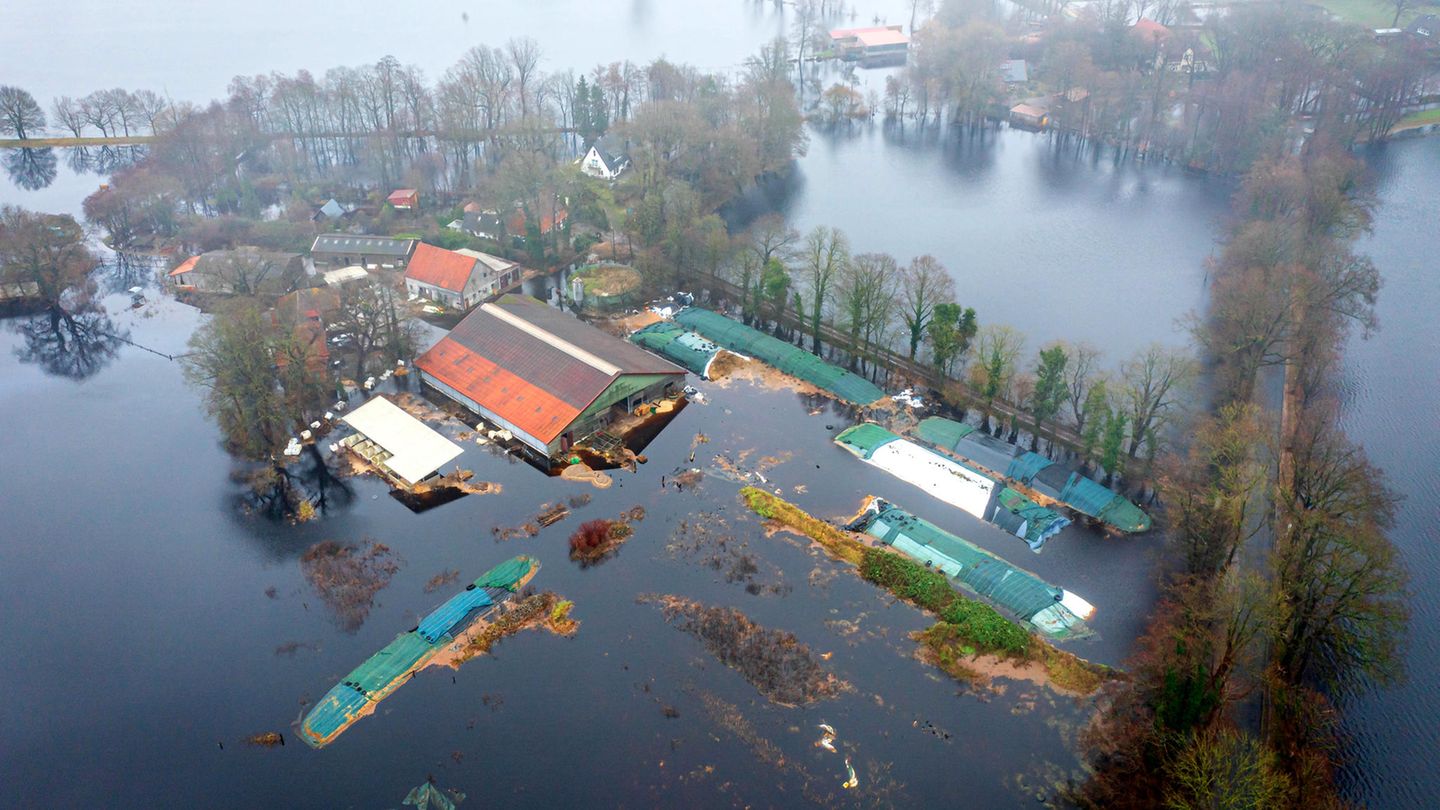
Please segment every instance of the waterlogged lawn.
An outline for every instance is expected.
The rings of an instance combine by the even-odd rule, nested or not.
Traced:
[[[1394,5],[1382,0],[1320,0],[1319,4],[1333,14],[1343,20],[1360,24],[1372,29],[1392,27],[1395,17]],[[1400,17],[1398,25],[1402,27],[1408,24],[1417,15],[1418,11],[1407,9]]]

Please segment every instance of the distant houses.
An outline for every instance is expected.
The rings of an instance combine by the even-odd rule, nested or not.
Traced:
[[[1021,103],[1012,107],[1009,113],[1009,121],[1012,126],[1026,129],[1039,130],[1045,129],[1049,123],[1049,112],[1047,108],[1030,103]]]
[[[311,256],[317,268],[340,268],[357,265],[370,269],[385,268],[404,268],[415,248],[416,240],[390,237],[344,234],[325,234],[316,237],[311,249]]]
[[[188,259],[169,273],[169,279],[178,289],[191,292],[218,294],[260,295],[282,295],[297,288],[305,276],[303,258],[300,254],[268,251],[253,247],[241,247],[230,250],[211,251]]]
[[[469,235],[478,238],[500,243],[505,235],[505,227],[497,211],[488,209],[481,209],[477,206],[472,211],[468,205],[461,221],[460,230]]]
[[[416,247],[404,275],[406,289],[411,295],[425,298],[455,309],[468,309],[518,282],[520,278],[520,268],[518,264],[491,255],[469,250],[452,251],[420,242]]]
[[[903,25],[830,30],[829,35],[832,47],[842,59],[862,62],[867,66],[887,64],[903,64],[907,58],[910,39],[903,31]]]
[[[538,214],[534,223],[540,235],[547,235],[556,230],[564,231],[568,226],[569,210],[552,197],[542,197],[537,206]],[[505,219],[505,231],[518,242],[523,242],[528,235],[531,219],[525,207],[517,206]]]
[[[312,216],[312,221],[319,223],[339,221],[353,214],[355,209],[343,205],[333,198],[322,205]]]
[[[608,180],[616,179],[630,164],[630,156],[621,141],[613,136],[605,136],[593,143],[581,160],[581,171],[588,176]]]

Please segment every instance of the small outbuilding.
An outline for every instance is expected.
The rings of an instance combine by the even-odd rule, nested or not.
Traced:
[[[1026,129],[1039,130],[1045,129],[1049,123],[1049,112],[1046,108],[1027,103],[1020,103],[1011,108],[1009,115],[1009,121],[1012,126]]]
[[[397,189],[387,196],[386,201],[393,209],[404,211],[413,211],[419,209],[419,193],[417,189]]]
[[[356,435],[345,438],[341,444],[364,458],[394,482],[411,487],[433,475],[444,465],[462,454],[463,449],[382,396],[376,396],[343,417],[342,421],[357,431]]]

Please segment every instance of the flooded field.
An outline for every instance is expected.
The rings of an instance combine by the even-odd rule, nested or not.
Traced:
[[[33,356],[20,320],[0,328],[0,403],[13,456],[35,460],[4,474],[14,541],[0,548],[0,587],[8,597],[0,628],[25,653],[7,658],[3,677],[16,693],[0,713],[7,731],[6,781],[72,805],[165,800],[240,807],[265,803],[369,807],[396,802],[431,773],[439,786],[521,805],[700,803],[714,804],[943,802],[960,792],[987,806],[1014,805],[1077,767],[1070,745],[1087,705],[1025,682],[977,694],[917,658],[911,634],[931,622],[789,534],[769,535],[736,496],[743,481],[762,470],[766,487],[829,519],[853,514],[865,494],[882,494],[1002,555],[1023,554],[1023,564],[1096,602],[1098,635],[1068,648],[1106,664],[1122,660],[1148,602],[1153,539],[1112,540],[1071,527],[1036,557],[1004,533],[869,469],[830,442],[850,417],[827,401],[739,381],[701,387],[707,402],[685,408],[649,447],[637,473],[614,469],[608,490],[552,477],[471,441],[456,463],[502,488],[414,514],[372,476],[330,480],[319,519],[295,526],[243,507],[247,490],[175,361],[126,343],[78,376],[51,373],[64,358]],[[521,633],[455,673],[424,672],[326,750],[242,744],[256,732],[283,731],[342,675],[434,607],[438,580],[472,577],[513,554],[532,554],[545,564],[543,587],[573,600],[574,637]],[[674,630],[661,610],[635,599],[660,592],[723,611],[735,609],[768,633],[791,634],[844,688],[797,709],[778,705],[706,647],[717,642]],[[199,315],[154,293],[138,310],[119,295],[105,299],[117,331],[163,354],[179,354]],[[570,560],[569,536],[585,521],[633,514],[632,534],[597,566]],[[567,503],[568,515],[530,536],[493,531],[527,523],[546,502]],[[57,764],[81,760],[97,770],[89,780],[56,779]],[[837,755],[814,746],[821,721],[838,730]],[[363,590],[349,590],[337,571],[359,566]],[[845,790],[847,755],[859,785]]]

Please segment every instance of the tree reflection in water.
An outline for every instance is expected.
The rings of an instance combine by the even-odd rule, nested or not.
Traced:
[[[57,175],[57,159],[53,149],[48,147],[37,149],[28,148],[5,150],[0,160],[11,181],[19,188],[32,191],[42,189],[53,183]]]
[[[235,481],[246,484],[246,490],[239,495],[237,505],[241,512],[260,514],[274,520],[307,519],[328,514],[333,510],[348,506],[355,498],[354,490],[348,482],[337,476],[315,444],[308,444],[299,458],[288,464],[276,460],[260,465],[237,469],[232,476]]]
[[[71,313],[59,307],[53,307],[32,316],[17,319],[14,328],[24,341],[14,349],[20,362],[38,364],[46,373],[78,381],[92,376],[114,360],[121,342],[129,333],[120,331],[103,309],[91,306]]]

